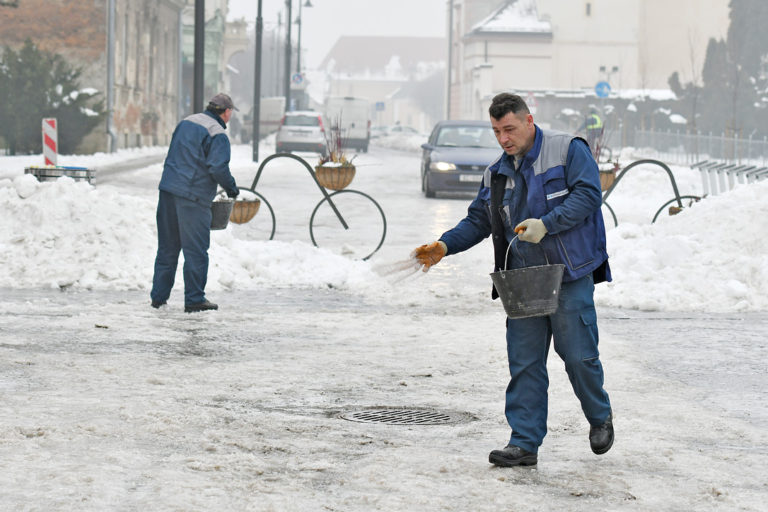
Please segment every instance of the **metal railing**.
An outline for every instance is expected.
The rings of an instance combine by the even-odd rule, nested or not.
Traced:
[[[751,164],[764,166],[768,165],[768,138],[736,137],[723,134],[718,135],[714,134],[690,133],[669,130],[665,131],[638,130],[634,134],[634,146],[639,154],[672,163],[689,165],[705,160],[715,160],[737,165]]]

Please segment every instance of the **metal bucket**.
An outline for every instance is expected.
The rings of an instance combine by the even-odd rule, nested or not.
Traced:
[[[227,227],[234,203],[234,200],[230,199],[222,199],[220,198],[213,201],[211,207],[212,213],[211,230],[221,230]]]
[[[517,269],[499,271],[490,274],[508,317],[515,319],[549,315],[557,311],[559,293],[565,266],[561,264],[550,264],[542,247],[547,263],[546,265],[528,267]],[[504,269],[507,267],[507,260],[512,243],[517,239],[516,235],[510,243],[506,252]]]

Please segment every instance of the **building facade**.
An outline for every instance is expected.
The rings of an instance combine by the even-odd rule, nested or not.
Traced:
[[[614,91],[668,89],[667,80],[677,70],[685,82],[700,78],[708,39],[725,37],[729,21],[728,0],[515,0],[450,0],[449,23],[451,52],[448,107],[452,118],[484,116],[483,105],[493,93],[506,90],[529,91],[592,91],[598,82],[606,80]]]
[[[82,69],[80,84],[83,89],[95,89],[107,100],[108,67],[110,60],[114,67],[112,126],[114,135],[114,149],[167,144],[179,119],[192,110],[186,100],[192,89],[191,75],[185,77],[183,62],[193,63],[194,0],[114,0],[115,17],[114,54],[112,60],[107,56],[109,0],[94,0],[87,2],[76,0],[22,0],[16,8],[0,10],[0,41],[15,49],[29,39],[41,49],[61,55],[71,66]],[[225,87],[225,73],[228,57],[248,44],[244,25],[226,23],[227,0],[206,0],[206,18],[205,87],[209,97]],[[85,138],[78,149],[80,153],[112,150],[106,121]]]
[[[323,84],[323,90],[315,93],[317,103],[323,103],[327,97],[342,96],[360,97],[369,100],[372,107],[371,117],[373,125],[404,125],[426,133],[442,116],[444,101],[445,39],[424,37],[341,36],[323,60],[320,66],[318,81]]]

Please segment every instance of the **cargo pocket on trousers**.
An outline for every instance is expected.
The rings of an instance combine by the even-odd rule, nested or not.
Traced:
[[[598,341],[597,318],[596,310],[592,308],[581,312],[579,316],[583,325],[581,345],[582,349],[582,361],[596,360],[599,356],[598,347],[597,349]]]

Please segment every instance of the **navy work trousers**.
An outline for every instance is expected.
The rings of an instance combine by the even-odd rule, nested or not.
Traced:
[[[510,443],[535,453],[543,441],[547,431],[548,389],[549,382],[546,364],[551,340],[554,339],[555,350],[564,362],[566,371],[575,394],[580,401],[583,412],[591,425],[600,425],[606,420],[611,410],[609,398],[603,387],[604,379],[602,366],[599,359],[597,318],[593,299],[594,285],[592,275],[588,274],[580,279],[562,284],[557,312],[548,316],[517,319],[507,319],[507,345],[510,379],[506,392],[505,414],[512,431]]]
[[[185,304],[196,304],[206,301],[204,290],[206,285],[209,260],[208,255],[210,240],[210,230],[212,215],[210,206],[177,196],[164,191],[160,191],[156,216],[158,233],[158,249],[155,262],[151,300],[161,302],[167,301],[173,287],[178,263],[179,253],[183,250],[184,260],[183,272],[185,295]]]

